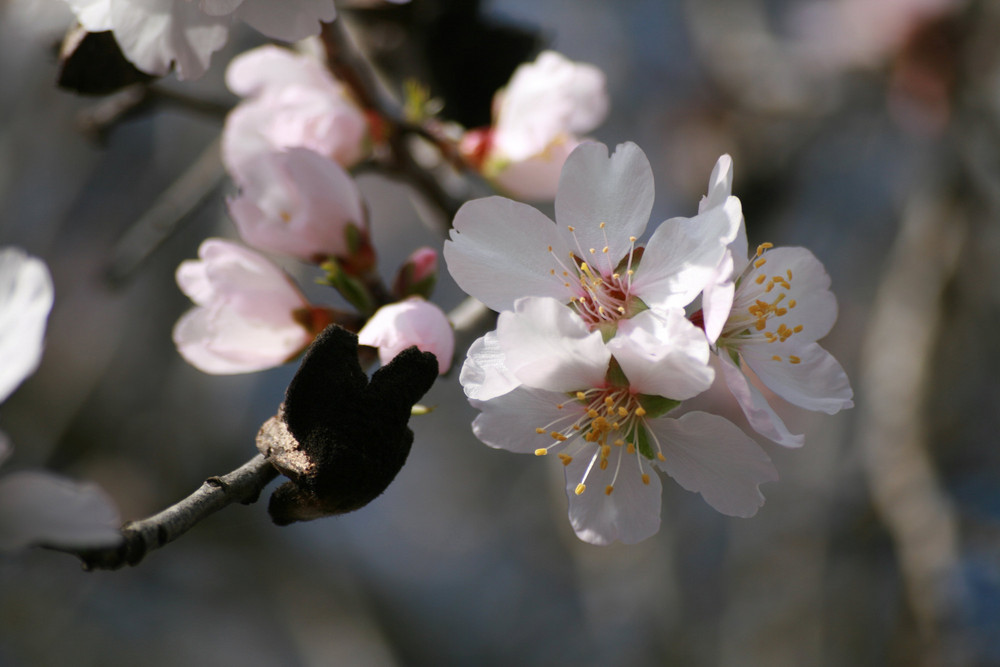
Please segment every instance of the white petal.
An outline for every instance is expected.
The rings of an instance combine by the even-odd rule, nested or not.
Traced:
[[[710,208],[723,205],[732,194],[733,172],[733,166],[732,159],[728,154],[724,154],[717,160],[710,177],[708,191],[699,204],[699,214]]]
[[[583,404],[577,401],[568,401],[564,394],[520,386],[501,396],[485,401],[473,400],[469,402],[482,412],[473,422],[473,431],[477,438],[491,447],[504,449],[517,453],[533,453],[538,449],[553,445],[555,441],[547,433],[551,430],[560,430],[582,416],[585,410]],[[543,434],[536,433],[538,428],[544,429]]]
[[[662,489],[659,476],[649,461],[643,458],[644,471],[639,470],[639,460],[635,454],[627,454],[623,447],[614,447],[607,468],[602,471],[595,463],[586,479],[586,488],[579,496],[575,492],[590,462],[590,458],[583,454],[576,455],[566,469],[566,491],[569,502],[569,519],[578,537],[585,542],[601,545],[609,544],[617,540],[627,544],[638,543],[659,531]],[[606,493],[607,486],[611,484],[617,470],[612,493]],[[647,474],[648,484],[642,483],[642,472]]]
[[[832,355],[816,343],[797,345],[790,340],[785,344],[778,343],[746,345],[741,348],[740,353],[747,365],[753,370],[764,385],[789,402],[803,408],[832,414],[853,406],[853,393],[845,371]],[[793,356],[799,360],[798,364],[789,362]]]
[[[726,205],[709,209],[694,218],[673,218],[660,224],[647,244],[639,267],[632,282],[634,292],[649,306],[657,308],[682,307],[691,302],[717,275],[719,266],[725,256],[726,246],[735,234],[741,214],[738,209],[738,201],[733,198]]]
[[[183,0],[112,0],[111,13],[115,37],[127,59],[143,71],[157,75],[163,75],[170,71],[171,63],[175,63],[179,79],[199,78],[207,69],[212,54],[223,46],[228,36],[229,17],[210,16],[199,9],[197,4]]]
[[[415,346],[422,351],[431,352],[437,359],[440,373],[444,373],[449,369],[454,352],[454,332],[446,316],[439,307],[417,296],[409,299],[381,307],[358,333],[358,344],[378,347],[380,361],[384,366],[405,349]]]
[[[600,250],[608,246],[607,256],[616,262],[630,250],[630,237],[642,236],[648,222],[654,200],[654,185],[651,167],[643,151],[633,143],[620,144],[609,158],[607,146],[594,142],[584,142],[571,153],[563,168],[555,203],[555,216],[561,232],[573,225],[580,250],[587,253],[591,247]],[[604,230],[599,226],[605,222]]]
[[[20,549],[32,545],[49,545],[69,547],[92,547],[96,548],[113,546],[121,541],[120,520],[117,509],[103,491],[94,484],[82,484],[51,474],[40,472],[19,472],[0,479],[0,550]]]
[[[22,381],[36,370],[41,360],[46,322],[53,303],[54,293],[51,276],[45,263],[40,260],[29,256],[18,248],[1,248],[0,253],[0,403],[6,400]]]
[[[600,331],[590,332],[580,317],[570,308],[553,299],[537,297],[527,297],[516,302],[514,312],[506,311],[500,314],[497,325],[497,336],[505,357],[505,365],[517,379],[528,386],[559,392],[584,390],[603,385],[611,355],[604,343]]]
[[[727,250],[725,257],[717,268],[715,275],[706,285],[703,291],[701,302],[705,335],[709,342],[714,344],[723,330],[732,307],[735,290],[733,275],[734,262],[732,252]]]
[[[66,0],[82,26],[89,32],[101,32],[111,30],[113,26],[111,16],[111,0]]]
[[[750,381],[729,357],[727,352],[723,351],[719,358],[724,379],[729,389],[736,399],[751,426],[755,431],[781,445],[793,448],[801,447],[804,443],[804,435],[792,434],[778,415],[771,407],[764,396]]]
[[[678,419],[661,418],[646,421],[661,445],[665,460],[657,464],[687,490],[700,493],[708,504],[723,514],[744,517],[753,516],[765,500],[758,487],[763,482],[778,480],[777,472],[768,457],[760,447],[732,423],[721,417],[701,412],[691,412]]]
[[[617,334],[607,345],[627,377],[631,388],[640,393],[657,395],[678,400],[688,399],[706,390],[713,382],[714,372],[708,364],[710,353],[704,332],[687,320],[680,308],[664,311],[644,311],[632,318],[620,321]]]
[[[460,382],[468,399],[488,400],[504,394],[521,384],[505,366],[505,357],[494,330],[475,340],[468,350],[467,357],[460,374]]]
[[[552,253],[568,262],[568,249],[563,246],[563,240],[552,221],[532,207],[502,197],[490,197],[471,201],[463,205],[456,214],[450,241],[445,242],[443,253],[449,270],[460,288],[497,312],[511,309],[515,300],[527,295],[556,297],[568,303],[571,293],[561,279],[551,274],[552,270],[561,271]]]
[[[319,33],[321,21],[330,22],[337,16],[333,0],[282,0],[278,2],[271,0],[245,0],[235,15],[266,36],[289,42],[294,42]]]
[[[506,161],[492,179],[503,192],[521,201],[536,202],[552,201],[556,195],[562,169],[568,156],[581,143],[576,137],[564,136],[557,139],[544,150],[523,160]]]
[[[329,73],[314,59],[274,45],[266,45],[245,52],[233,58],[226,70],[226,84],[234,94],[246,97],[261,94],[267,89],[284,87],[292,85],[304,85],[312,87],[332,86],[336,85]]]

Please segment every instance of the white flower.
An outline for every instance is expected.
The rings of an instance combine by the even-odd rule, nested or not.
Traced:
[[[715,278],[706,288],[702,303],[704,327],[709,341],[715,344],[721,363],[723,377],[755,430],[782,445],[796,447],[803,445],[803,436],[790,433],[784,423],[743,371],[744,366],[751,369],[764,386],[794,405],[831,414],[853,406],[851,389],[847,376],[838,362],[816,342],[830,332],[837,316],[837,301],[829,288],[830,280],[822,265],[811,252],[803,248],[774,248],[768,243],[762,244],[753,257],[748,259],[745,227],[741,221],[739,234],[730,246]],[[708,195],[702,203],[702,208],[711,209],[731,199],[732,165],[728,156],[722,156],[713,172]]]
[[[228,374],[251,372],[281,365],[305,349],[315,336],[296,317],[308,312],[309,304],[284,272],[267,259],[255,252],[223,239],[206,239],[199,248],[199,260],[187,260],[178,267],[176,278],[181,289],[198,306],[182,316],[174,327],[173,338],[181,355],[192,365],[207,373]]]
[[[708,345],[702,333],[675,308],[660,312],[646,311],[622,324],[620,333],[605,346],[599,331],[591,331],[573,311],[551,298],[525,298],[499,317],[497,330],[478,340],[471,349],[460,379],[473,405],[482,411],[472,426],[476,436],[488,445],[521,453],[556,454],[565,466],[570,521],[579,538],[599,545],[618,540],[631,544],[653,535],[659,528],[660,482],[652,467],[660,467],[686,489],[700,493],[717,511],[736,516],[752,516],[763,502],[758,484],[778,478],[765,453],[733,424],[720,417],[694,411],[676,419],[664,416],[669,409],[706,389],[712,382]]]
[[[227,84],[233,92],[247,98],[233,109],[227,117],[223,130],[223,158],[229,171],[237,171],[240,164],[260,153],[293,147],[306,147],[326,156],[345,167],[353,166],[365,156],[368,140],[368,123],[363,112],[350,96],[345,86],[334,78],[316,59],[268,44],[244,53],[231,60],[226,73]]]
[[[260,249],[294,256],[304,260],[322,262],[328,257],[348,258],[368,234],[361,195],[353,179],[335,162],[308,149],[294,148],[284,152],[262,153],[241,164],[234,177],[240,188],[240,194],[227,201],[230,214],[245,242]]]
[[[381,364],[386,365],[398,354],[413,345],[422,351],[434,354],[438,361],[439,373],[445,373],[449,369],[454,351],[454,332],[446,316],[438,306],[418,297],[411,298],[381,307],[358,333],[358,344],[378,347]]]
[[[516,69],[508,85],[494,96],[493,127],[485,134],[473,133],[465,143],[466,151],[481,165],[484,175],[513,196],[530,201],[551,200],[555,193],[560,171],[568,155],[580,142],[580,136],[594,129],[605,119],[609,104],[603,72],[591,65],[572,62],[554,51],[545,51],[532,63],[523,64]]]
[[[444,254],[449,270],[462,289],[496,311],[508,310],[522,296],[549,296],[572,305],[590,327],[614,328],[616,322],[649,308],[664,309],[687,306],[716,275],[717,268],[743,217],[735,197],[702,212],[694,218],[673,218],[658,225],[645,247],[636,247],[637,239],[645,230],[653,204],[653,174],[644,153],[634,143],[621,144],[610,158],[604,144],[586,143],[579,146],[565,162],[555,203],[556,225],[535,208],[495,196],[466,203],[456,215],[450,241],[445,242]]]
[[[295,41],[319,33],[320,21],[332,21],[336,14],[333,0],[67,0],[82,26],[89,32],[112,31],[126,58],[142,71],[163,76],[175,64],[180,79],[198,78],[207,70],[212,53],[220,49],[227,40],[229,27],[234,19],[240,19],[269,37],[286,41]]]
[[[118,513],[110,499],[95,485],[77,483],[46,472],[23,471],[7,475],[0,479],[0,550],[13,550],[36,544],[100,547],[120,542]],[[45,264],[15,248],[0,248],[0,403],[6,400],[25,378],[35,371],[41,358],[47,318],[53,303],[53,288],[51,276]],[[0,431],[0,464],[9,456],[11,448],[6,436]]]

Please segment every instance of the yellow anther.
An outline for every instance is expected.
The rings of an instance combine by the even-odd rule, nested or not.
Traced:
[[[787,314],[787,309],[783,308],[777,308],[775,311],[775,315],[779,317],[784,315]]]
[[[780,356],[778,355],[773,355],[772,358],[772,360],[780,362],[782,360]]]
[[[571,226],[567,226],[568,231],[573,232],[575,232],[575,227],[570,225]]]
[[[609,409],[613,407],[614,401],[614,399],[610,396],[605,396],[604,401],[605,406],[609,408]]]
[[[657,455],[658,460],[662,462],[666,461],[666,459],[662,452],[658,452]]]
[[[291,221],[291,216],[288,212],[284,211],[281,211],[280,216],[282,220],[282,221],[287,223]]]
[[[536,433],[540,434],[544,434],[546,433],[546,429],[542,427],[537,427],[536,429]]]
[[[764,265],[765,265],[767,260],[764,258],[758,258],[754,263],[755,268],[760,268]]]
[[[580,391],[578,391],[577,393],[576,391],[576,396],[577,400],[585,400],[586,397],[584,392]]]
[[[624,315],[626,313],[626,309],[622,306],[619,306],[615,309],[622,315]]]
[[[543,456],[547,455],[548,451],[547,449],[543,448],[539,448],[534,451],[536,456]]]
[[[635,447],[633,443],[629,442],[627,445],[626,450],[628,454],[634,454],[635,452]]]
[[[558,454],[558,457],[563,464],[568,466],[572,461],[572,457],[566,454]]]
[[[801,362],[801,360],[799,357],[790,355],[789,358],[789,362],[793,364],[797,364]]]
[[[620,439],[617,439],[612,443],[616,446],[622,446],[626,443],[625,442],[624,440],[619,438]]]
[[[769,282],[765,289],[765,292],[769,292],[774,288],[774,284],[773,282]]]
[[[635,415],[639,417],[641,417],[645,416],[646,412],[646,410],[641,406],[639,406],[635,411]]]
[[[568,438],[564,435],[558,432],[552,431],[550,433],[550,437],[555,440],[559,442],[565,442]]]
[[[773,248],[773,243],[767,242],[760,244],[757,248],[756,252],[756,256],[759,257],[767,250]]]
[[[627,417],[628,415],[628,411],[625,407],[621,406],[619,406],[617,412],[620,417]]]
[[[595,409],[591,408],[587,410],[587,416],[592,419],[597,419],[599,416],[599,414]]]
[[[790,282],[791,281],[793,277],[792,272],[793,271],[789,268],[786,272],[787,278]]]
[[[650,478],[648,474],[644,473],[642,475],[642,480],[643,484],[648,485],[650,484]]]
[[[561,404],[556,404],[556,408],[557,410],[561,410],[564,409],[564,404],[560,403]]]
[[[797,301],[793,299],[789,301],[788,306],[790,308],[795,308],[797,304]]]
[[[550,275],[555,275],[555,269],[550,269]]]
[[[586,490],[586,488],[585,484],[581,483],[579,483],[576,487],[574,493],[579,496]]]
[[[601,446],[601,456],[605,458],[607,458],[610,454],[611,450],[611,446],[605,444]]]
[[[594,248],[589,248],[589,252],[590,254],[594,254],[596,253],[596,249]]]
[[[638,238],[634,236],[630,236],[629,239],[630,243],[635,243],[637,239]]]
[[[606,223],[604,222],[599,223],[599,229],[603,229],[606,227]]]
[[[766,274],[760,273],[754,281],[758,284],[762,284],[767,278]]]
[[[755,326],[756,330],[761,331],[763,331],[766,327],[766,319],[763,319],[763,318],[756,321]]]
[[[627,276],[631,277],[634,273],[634,271],[633,269],[629,269],[627,272]]]
[[[605,490],[605,494],[609,496],[612,494],[614,488],[612,485],[608,485]]]
[[[609,252],[609,246],[605,246],[602,250],[602,253],[606,253],[605,254]]]
[[[550,245],[548,245],[547,248],[548,252],[552,252],[553,251],[553,247]]]
[[[608,466],[608,459],[604,458],[601,458],[599,462],[599,467],[601,470],[605,470]]]
[[[615,280],[619,280],[620,278],[620,274],[616,272],[612,274],[612,278]]]
[[[802,331],[803,329],[803,325],[797,325],[793,328],[793,332],[797,333]]]

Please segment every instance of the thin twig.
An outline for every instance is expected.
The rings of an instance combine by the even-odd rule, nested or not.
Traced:
[[[58,548],[58,550],[77,555],[83,562],[86,569],[119,569],[126,565],[136,565],[150,552],[165,545],[181,536],[199,522],[217,511],[233,503],[250,504],[256,501],[264,487],[277,476],[278,472],[264,455],[259,454],[242,466],[226,475],[208,478],[197,491],[174,505],[150,517],[125,524],[122,529],[122,543],[117,546],[104,549],[82,549]]]

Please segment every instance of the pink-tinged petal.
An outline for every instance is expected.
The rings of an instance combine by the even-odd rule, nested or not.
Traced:
[[[754,372],[764,385],[789,402],[803,408],[831,414],[853,406],[853,392],[846,374],[834,357],[817,343],[796,344],[790,340],[784,343],[745,345],[739,350],[743,360]]]
[[[337,16],[333,0],[283,0],[279,3],[272,0],[244,0],[235,15],[266,36],[288,42],[294,42],[319,33],[321,27],[320,22],[330,22]]]
[[[616,261],[630,250],[630,237],[642,236],[648,222],[654,199],[653,174],[647,158],[639,147],[630,142],[619,145],[609,158],[607,146],[594,142],[584,142],[577,147],[566,160],[559,183],[555,204],[555,217],[562,233],[568,225],[575,228],[574,235],[582,252],[587,253],[591,247],[600,252],[603,248],[608,247],[606,255]]]
[[[723,205],[732,194],[733,172],[732,158],[727,154],[723,154],[717,161],[710,176],[708,191],[699,204],[699,214],[710,208]]]
[[[595,463],[586,477],[586,489],[577,496],[576,491],[590,464],[590,458],[583,454],[576,455],[566,469],[566,491],[569,502],[569,519],[578,537],[585,542],[600,545],[607,545],[617,540],[627,544],[637,543],[655,534],[659,530],[662,488],[658,474],[648,460],[641,459],[645,470],[639,471],[640,459],[634,454],[627,454],[623,447],[615,447],[609,459],[609,464],[604,471]],[[647,474],[648,483],[643,482],[642,474]],[[607,494],[607,488],[613,484],[613,490]]]
[[[174,327],[173,338],[178,350],[187,361],[204,372],[215,374],[243,373],[266,369],[282,364],[303,350],[312,341],[312,334],[294,319],[294,312],[309,305],[284,272],[260,255],[230,242],[219,239],[208,239],[199,248],[200,263],[185,262],[178,270],[177,277],[180,286],[198,296],[197,307],[182,316]]]
[[[157,75],[165,75],[174,62],[179,79],[197,79],[207,70],[212,53],[222,48],[228,36],[229,17],[210,16],[199,9],[198,4],[181,0],[113,0],[111,4],[111,16],[115,38],[127,59],[142,71]]]
[[[449,369],[454,352],[454,332],[445,314],[439,307],[420,298],[416,297],[381,307],[358,333],[358,344],[378,347],[381,364],[386,365],[398,354],[413,345],[422,351],[434,354],[438,361],[439,373],[443,374]]]
[[[360,192],[348,173],[333,161],[307,149],[291,149],[286,152],[262,154],[242,165],[235,176],[241,187],[240,196],[229,200],[229,210],[242,238],[249,244],[261,249],[295,256],[307,260],[328,256],[347,257],[350,253],[346,234],[349,226],[364,229],[364,213]]]
[[[552,201],[556,195],[562,169],[570,153],[580,144],[580,140],[571,136],[563,136],[556,139],[543,151],[523,160],[515,161],[505,161],[492,180],[503,192],[519,200],[534,202]],[[489,166],[486,175],[489,177]]]
[[[48,316],[53,304],[54,292],[51,275],[45,263],[16,248],[0,248],[0,403],[6,400],[22,381],[36,370],[41,360],[45,330]]]
[[[445,242],[443,253],[450,273],[461,288],[493,310],[500,311],[511,309],[515,300],[526,295],[555,297],[568,302],[572,293],[564,284],[556,258],[568,257],[569,248],[563,248],[563,240],[552,221],[533,207],[500,197],[489,197],[471,201],[463,205],[456,214],[450,241]]]
[[[0,478],[0,550],[12,550],[34,545],[60,546],[70,548],[92,547],[97,548],[114,546],[121,541],[119,514],[113,503],[97,485],[77,483],[52,474],[40,472],[19,472]]]
[[[609,104],[603,72],[591,65],[575,63],[552,51],[545,51],[539,55],[535,62],[519,66],[506,87],[498,96],[494,126],[494,149],[499,157],[515,162],[521,162],[544,152],[561,136],[587,133],[603,121],[607,113]]]
[[[778,415],[771,407],[764,396],[750,381],[740,368],[732,360],[724,350],[719,358],[722,374],[727,386],[737,401],[752,428],[758,433],[781,445],[792,448],[801,447],[804,443],[804,435],[792,434]]]
[[[738,200],[731,198],[723,206],[711,208],[693,218],[674,218],[661,223],[647,243],[640,265],[632,281],[632,291],[651,307],[658,308],[683,307],[692,301],[717,275],[719,266],[725,255],[726,247],[735,235],[739,221],[742,217]]]
[[[602,386],[611,357],[599,331],[590,332],[582,320],[572,309],[551,298],[528,297],[516,301],[513,311],[506,311],[500,314],[497,325],[497,336],[505,357],[505,365],[515,377],[527,386],[560,392],[566,392]]]
[[[472,429],[477,438],[489,446],[519,453],[533,453],[538,449],[553,445],[554,441],[548,434],[550,430],[558,430],[583,415],[585,408],[580,402],[567,400],[565,394],[519,386],[502,395],[485,401],[471,400],[471,404],[482,412],[473,422]],[[535,431],[540,428],[545,430],[540,434]]]
[[[732,307],[735,291],[735,284],[733,278],[733,272],[734,262],[732,253],[727,251],[714,276],[705,287],[702,296],[702,307],[704,331],[709,343],[714,344],[723,330]]]
[[[270,89],[282,88],[295,85],[301,85],[315,88],[332,87],[338,85],[329,73],[317,60],[274,45],[266,45],[245,52],[233,58],[226,70],[226,83],[230,90],[236,94],[245,97],[259,95]]]
[[[657,464],[686,490],[700,493],[708,504],[718,511],[731,516],[752,517],[765,501],[759,489],[760,483],[778,480],[777,471],[764,451],[735,425],[721,417],[701,412],[691,412],[677,419],[662,418],[646,421],[661,448],[665,459]]]
[[[466,360],[460,374],[460,382],[468,399],[488,400],[507,393],[521,384],[505,365],[505,357],[494,330],[473,342],[468,351]]]
[[[658,395],[678,400],[691,398],[706,390],[714,380],[714,371],[708,364],[710,353],[704,332],[687,320],[679,308],[663,311],[644,311],[632,318],[619,321],[617,335],[606,344],[629,380],[629,385],[637,393]]]

